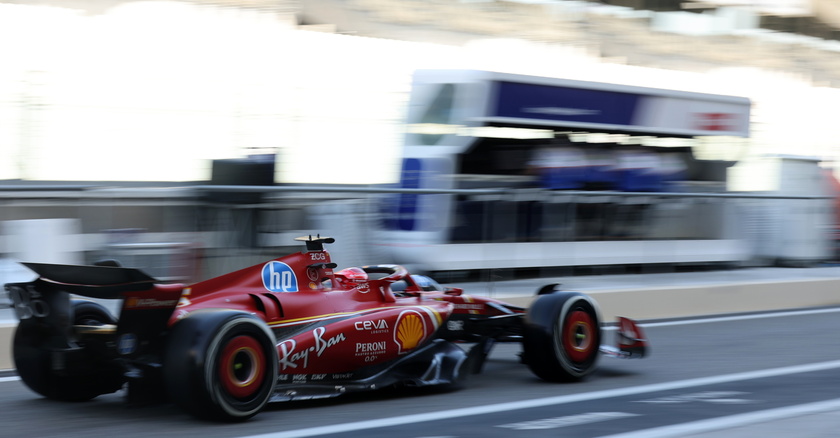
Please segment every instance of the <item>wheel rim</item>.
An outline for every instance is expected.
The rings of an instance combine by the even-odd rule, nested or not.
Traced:
[[[575,310],[568,316],[563,332],[563,347],[569,358],[574,362],[583,362],[588,359],[595,343],[592,318],[588,313],[582,310]]]
[[[222,352],[221,359],[219,363],[219,374],[220,380],[226,392],[237,399],[245,399],[254,395],[259,391],[264,380],[265,368],[265,356],[261,345],[255,338],[243,335],[232,338],[226,345]]]

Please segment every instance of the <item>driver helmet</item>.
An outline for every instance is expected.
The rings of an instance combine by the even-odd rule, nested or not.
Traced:
[[[368,274],[362,269],[358,267],[351,267],[339,271],[336,275],[341,277],[351,283],[363,283],[368,281]]]

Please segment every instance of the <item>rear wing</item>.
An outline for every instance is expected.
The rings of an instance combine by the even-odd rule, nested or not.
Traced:
[[[140,291],[153,288],[157,280],[138,269],[112,266],[69,265],[36,263],[21,263],[39,275],[39,280],[45,283],[54,285],[59,289],[67,292],[92,298],[111,299],[120,299],[124,297],[123,292]]]
[[[35,320],[47,328],[45,332],[56,349],[73,349],[73,344],[69,340],[75,339],[80,330],[112,336],[119,338],[120,357],[132,359],[161,348],[162,336],[184,290],[184,286],[180,284],[160,284],[152,277],[137,269],[114,266],[59,265],[55,264],[22,263],[37,274],[38,278],[29,282],[9,283],[4,286],[14,306],[15,313],[20,321]],[[71,294],[100,299],[123,300],[116,325],[96,327],[94,332],[76,320],[76,301],[71,299]]]
[[[70,301],[71,294],[98,299],[123,299],[123,309],[143,309],[166,308],[170,315],[176,305],[182,289],[181,285],[159,285],[156,279],[137,269],[111,266],[66,265],[37,263],[21,263],[37,274],[38,278],[28,282],[6,283],[5,287],[19,320],[34,318],[44,320],[56,325],[68,326],[72,317]]]

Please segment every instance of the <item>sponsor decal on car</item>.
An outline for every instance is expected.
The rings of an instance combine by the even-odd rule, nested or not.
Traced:
[[[391,331],[386,320],[382,319],[378,320],[374,320],[358,321],[354,323],[354,326],[357,331],[366,331],[371,334],[387,333]]]
[[[387,349],[387,341],[379,341],[377,342],[356,343],[355,352],[355,356],[364,356],[369,355],[384,354]]]
[[[342,333],[329,337],[325,336],[326,328],[322,327],[313,329],[312,334],[314,338],[314,345],[306,349],[301,350],[297,350],[297,341],[294,339],[289,339],[282,342],[278,345],[280,356],[279,363],[284,371],[289,368],[297,369],[300,364],[304,369],[308,367],[309,363],[310,353],[315,353],[315,357],[321,357],[326,350],[346,340],[346,336]]]
[[[355,356],[364,358],[364,362],[369,363],[376,362],[381,355],[387,354],[387,341],[378,341],[376,342],[372,342],[356,343]]]
[[[462,303],[453,303],[454,310],[467,310],[471,314],[478,314],[484,310],[484,303],[473,303],[472,297],[461,297],[466,302]]]
[[[399,316],[396,325],[394,340],[398,347],[399,354],[403,354],[417,347],[424,339],[426,335],[426,324],[421,314],[415,310],[405,310]]]
[[[146,298],[130,297],[125,300],[125,309],[150,309],[165,308],[175,306],[179,300],[160,300],[153,298]]]
[[[132,333],[125,333],[119,337],[117,349],[121,355],[130,355],[136,351],[137,343],[137,336]]]
[[[327,374],[280,374],[278,377],[278,381],[285,383],[297,384],[301,384],[309,382],[320,382],[326,380],[329,375]]]
[[[451,331],[460,331],[464,330],[464,321],[460,320],[451,320],[447,321],[447,329]]]
[[[298,284],[296,276],[294,272],[290,266],[282,262],[276,261],[271,261],[264,265],[262,271],[262,281],[265,288],[272,292],[298,292]]]

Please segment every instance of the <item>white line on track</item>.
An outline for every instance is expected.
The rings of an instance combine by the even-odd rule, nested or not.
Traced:
[[[10,376],[8,377],[0,377],[0,383],[7,382],[15,381],[19,381],[21,377],[17,376]]]
[[[742,315],[724,316],[690,319],[682,319],[670,321],[647,323],[639,322],[639,325],[644,328],[700,324],[723,322],[763,319],[780,317],[803,316],[830,313],[840,313],[840,307],[835,307],[831,308],[811,309],[805,310],[783,311],[769,311],[765,313],[748,314]],[[610,325],[608,326],[603,326],[601,330],[610,331],[616,331],[617,325]]]
[[[803,310],[774,312],[751,314],[744,315],[726,316],[703,318],[660,322],[656,323],[639,323],[643,327],[662,327],[680,325],[685,325],[732,321],[739,321],[757,319],[762,319],[779,317],[800,316],[829,313],[835,313],[840,312],[840,307],[828,308]]]
[[[668,426],[606,436],[600,438],[661,438],[682,437],[687,435],[715,431],[765,422],[769,420],[773,421],[782,420],[805,415],[834,411],[840,409],[840,399],[823,401],[786,407],[715,418]]]
[[[809,372],[840,368],[840,360],[786,367],[677,381],[577,394],[511,402],[410,415],[294,430],[290,431],[247,436],[240,438],[300,438],[327,434],[348,432],[468,416],[555,405],[618,397],[715,384]]]

